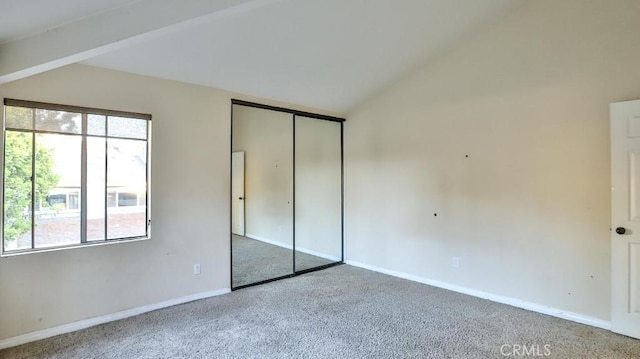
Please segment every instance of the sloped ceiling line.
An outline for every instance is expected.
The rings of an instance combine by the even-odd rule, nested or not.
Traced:
[[[143,0],[74,21],[32,36],[9,42],[0,45],[0,84],[16,80],[84,60],[169,34],[184,30],[202,23],[213,21],[221,17],[228,16],[269,4],[278,0],[161,0]]]

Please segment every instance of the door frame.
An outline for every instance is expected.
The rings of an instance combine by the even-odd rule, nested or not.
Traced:
[[[242,209],[242,236],[246,235],[246,195],[245,172],[245,165],[246,157],[244,151],[236,151],[232,153],[231,170],[231,208],[232,208],[231,215],[231,231],[234,235],[234,216],[235,212],[233,209],[233,203],[237,200],[233,192],[234,182],[233,159],[233,155],[241,153],[242,155],[242,162],[243,166],[242,171],[242,187],[243,185],[242,193],[242,197],[241,201],[243,202]]]
[[[340,125],[340,151],[341,191],[340,195],[341,215],[340,231],[341,251],[340,261],[299,271],[295,271],[295,217],[293,221],[293,273],[285,276],[269,279],[236,287],[233,286],[233,234],[231,233],[232,219],[230,214],[229,220],[230,228],[229,232],[230,248],[230,264],[229,262],[230,269],[229,286],[232,291],[248,287],[254,286],[311,272],[316,271],[343,264],[344,262],[344,159],[344,126],[345,118],[338,117],[314,113],[292,109],[268,105],[236,99],[232,98],[230,102],[230,131],[229,174],[230,178],[229,193],[229,210],[232,211],[232,202],[231,183],[232,179],[231,158],[233,152],[233,106],[237,105],[287,113],[292,115],[293,126],[295,126],[295,116],[307,117],[319,120],[338,122]],[[295,127],[293,127],[292,133],[294,157],[293,170],[294,175],[293,180],[294,191],[293,196],[293,212],[295,216]]]

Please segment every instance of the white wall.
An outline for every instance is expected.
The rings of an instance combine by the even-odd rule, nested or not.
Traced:
[[[608,104],[640,97],[640,2],[633,0],[597,1],[565,0],[530,1],[486,30],[476,34],[349,113],[346,129],[346,218],[347,260],[569,311],[605,321],[610,319],[610,177]],[[460,257],[460,268],[451,267],[453,256]]]

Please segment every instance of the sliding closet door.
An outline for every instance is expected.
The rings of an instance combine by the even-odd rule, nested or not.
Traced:
[[[343,196],[342,131],[344,119],[246,102],[232,99],[231,190],[231,289],[237,289],[339,264],[343,261]]]
[[[231,197],[232,221],[232,289],[294,274],[293,273],[293,114],[239,105],[232,105],[232,162]]]
[[[299,116],[295,116],[294,122],[295,134],[295,271],[298,272],[331,264],[342,261],[342,123]]]

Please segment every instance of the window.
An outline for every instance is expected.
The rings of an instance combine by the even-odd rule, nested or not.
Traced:
[[[75,193],[69,193],[67,196],[68,200],[67,201],[67,209],[70,210],[75,210],[79,209],[79,196],[78,192],[73,192]]]
[[[149,171],[151,120],[150,115],[5,99],[4,104],[3,200],[2,253],[7,254],[149,237]]]
[[[137,206],[138,201],[137,200],[137,194],[135,193],[119,193],[118,196],[118,205],[119,207],[130,206]]]
[[[49,207],[54,207],[56,206],[66,209],[67,205],[67,195],[61,194],[57,194],[55,195],[51,195],[47,196],[47,202]]]
[[[52,190],[45,198],[46,203],[44,206],[41,200],[36,203],[36,215],[44,211],[51,210],[67,211],[72,210],[79,211],[79,193],[76,189],[76,191],[60,193],[51,193],[55,190]]]

